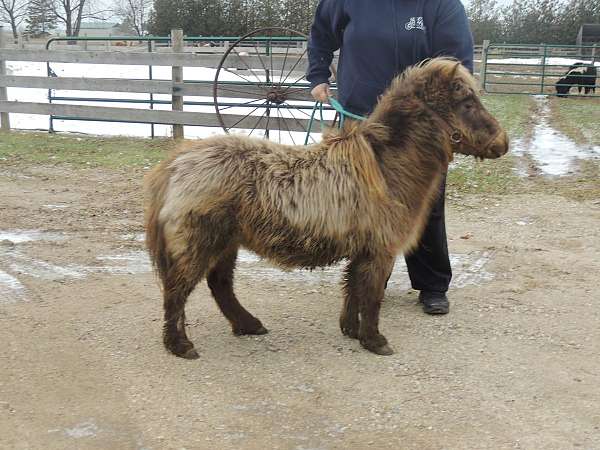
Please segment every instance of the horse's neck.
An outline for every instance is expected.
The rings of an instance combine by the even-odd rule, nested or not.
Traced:
[[[384,145],[377,148],[383,174],[392,198],[407,206],[414,214],[424,208],[429,208],[438,191],[441,180],[447,170],[448,160],[440,134],[441,130],[437,129],[434,120],[428,121],[407,116],[401,131],[393,132],[391,141]]]

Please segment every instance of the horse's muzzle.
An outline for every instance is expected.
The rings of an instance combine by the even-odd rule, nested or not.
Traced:
[[[509,139],[507,133],[503,131],[497,135],[493,141],[489,143],[486,157],[492,159],[500,157],[507,153],[509,149]]]

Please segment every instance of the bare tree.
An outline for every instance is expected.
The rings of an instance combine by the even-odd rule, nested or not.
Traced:
[[[115,6],[115,14],[122,20],[123,24],[132,29],[138,36],[142,36],[147,29],[147,23],[152,5],[152,0],[117,0]]]
[[[100,9],[94,0],[56,0],[54,4],[54,13],[60,22],[64,24],[67,36],[78,36],[80,30],[82,19],[105,20],[105,15],[110,12],[108,9]]]
[[[18,27],[25,18],[27,11],[27,0],[0,0],[0,21],[3,22],[9,23],[11,27],[14,39],[18,39]]]

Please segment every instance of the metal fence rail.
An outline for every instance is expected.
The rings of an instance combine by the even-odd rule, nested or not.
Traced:
[[[511,44],[494,44],[486,41],[483,48],[480,74],[480,78],[483,89],[488,93],[499,94],[560,95],[557,91],[557,84],[570,89],[568,96],[600,97],[600,89],[595,93],[594,89],[600,87],[599,79],[594,72],[600,71],[600,65],[597,61],[599,48],[595,45],[570,46],[566,45],[546,45],[542,44],[538,46]],[[570,85],[571,80],[558,83],[573,68],[576,62],[590,68],[590,73],[584,73],[578,76],[584,81],[581,86],[577,84]]]

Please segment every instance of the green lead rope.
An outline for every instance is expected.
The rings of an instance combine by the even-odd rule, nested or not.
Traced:
[[[342,128],[346,117],[361,121],[366,120],[366,117],[354,114],[344,109],[344,108],[336,99],[332,97],[328,97],[328,103],[339,113],[340,119],[339,123],[338,128]],[[324,130],[323,106],[323,102],[315,102],[310,118],[305,140],[303,145],[307,145],[317,109],[319,109],[320,113],[320,117],[321,129]]]
[[[340,123],[339,127],[341,128],[343,126],[344,118],[347,117],[357,120],[363,121],[366,120],[366,117],[354,114],[344,109],[342,105],[333,97],[328,97],[328,101],[331,106],[340,114]],[[322,103],[321,106],[322,108]]]

